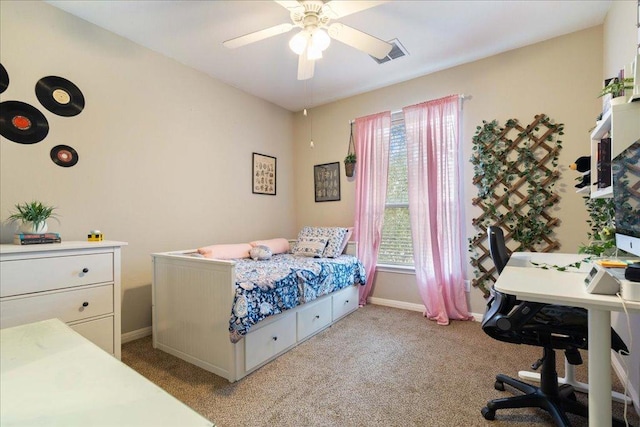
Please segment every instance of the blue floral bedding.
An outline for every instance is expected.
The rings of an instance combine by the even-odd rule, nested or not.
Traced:
[[[349,255],[341,255],[335,258],[311,258],[295,256],[290,254],[279,254],[266,261],[255,261],[251,259],[236,259],[236,287],[229,328],[231,342],[235,343],[248,333],[251,326],[270,316],[275,315],[304,303],[354,284],[364,285],[366,282],[364,266],[356,257]]]

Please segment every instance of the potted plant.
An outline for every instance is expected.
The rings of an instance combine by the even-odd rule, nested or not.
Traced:
[[[20,231],[26,233],[44,233],[48,230],[47,220],[50,218],[56,218],[56,216],[53,212],[56,208],[51,206],[47,206],[39,201],[33,201],[31,202],[19,203],[15,205],[16,212],[15,212],[9,216],[9,221],[21,221]]]
[[[354,173],[355,165],[356,161],[356,157],[355,153],[348,153],[344,160],[345,168],[345,172],[347,177],[353,177]]]

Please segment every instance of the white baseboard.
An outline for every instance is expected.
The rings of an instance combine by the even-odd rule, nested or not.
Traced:
[[[425,309],[424,305],[420,304],[410,303],[401,301],[385,299],[373,297],[369,297],[368,302],[375,305],[387,306],[388,307],[403,309],[411,311],[415,311],[424,313]]]
[[[612,354],[612,364],[614,371],[620,380],[623,385],[624,385],[628,378],[628,374],[623,365],[618,357]],[[633,384],[628,384],[627,394],[631,399],[637,412],[640,408],[640,390],[634,388]]]
[[[375,305],[387,306],[389,307],[403,309],[411,311],[415,311],[423,313],[425,312],[425,306],[422,304],[410,303],[401,301],[385,299],[373,297],[369,297],[368,302]],[[470,313],[473,317],[475,321],[481,321],[484,314]]]
[[[138,339],[143,338],[152,334],[152,327],[151,326],[143,328],[137,330],[122,334],[121,339],[122,344]]]

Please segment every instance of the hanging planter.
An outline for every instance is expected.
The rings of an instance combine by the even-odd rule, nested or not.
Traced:
[[[355,152],[355,148],[353,136],[353,123],[351,123],[350,140],[349,139],[348,151],[346,156],[344,160],[345,168],[345,173],[347,177],[353,177],[355,172],[356,156]]]
[[[354,176],[355,168],[356,158],[355,154],[348,154],[345,158],[344,162],[345,164],[345,172],[347,177],[352,177]]]

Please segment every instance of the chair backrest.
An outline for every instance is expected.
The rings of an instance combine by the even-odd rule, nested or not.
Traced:
[[[500,227],[494,226],[489,226],[487,230],[489,241],[489,246],[490,254],[499,275],[506,265],[509,259],[509,256],[506,245],[503,231]]]
[[[548,346],[561,349],[574,348],[586,348],[587,332],[586,317],[584,312],[577,312],[583,309],[523,301],[519,301],[514,295],[502,293],[494,288],[481,324],[483,331],[495,339],[506,342],[540,346]],[[490,254],[499,275],[503,271],[510,257],[505,241],[503,230],[497,226],[489,226],[487,230]],[[566,316],[572,316],[580,320],[568,322]],[[548,321],[538,321],[533,318],[543,316]]]

